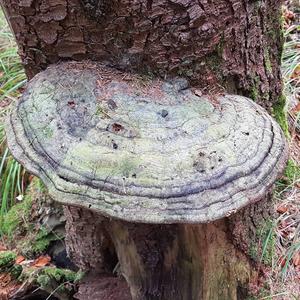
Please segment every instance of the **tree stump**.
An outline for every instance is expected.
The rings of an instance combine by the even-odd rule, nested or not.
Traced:
[[[135,187],[127,182],[134,182],[143,168],[136,170],[133,164],[119,163],[117,186],[108,192],[104,189],[105,208],[99,201],[103,188],[112,183],[109,175],[101,187],[97,187],[97,170],[92,162],[93,153],[77,151],[79,159],[70,158],[68,168],[73,164],[78,166],[79,176],[62,171],[64,163],[57,154],[42,153],[53,143],[51,138],[57,127],[51,125],[57,114],[49,117],[49,89],[62,91],[62,97],[57,97],[55,105],[68,116],[68,133],[82,142],[93,126],[85,126],[91,120],[85,116],[85,104],[81,103],[77,111],[78,95],[83,93],[87,99],[100,96],[94,93],[93,76],[82,85],[73,86],[93,64],[86,59],[101,62],[105,72],[96,63],[94,68],[99,80],[97,87],[105,87],[107,83],[118,77],[126,86],[133,76],[138,82],[136,90],[141,91],[139,83],[143,85],[142,94],[157,90],[155,81],[165,79],[170,94],[182,95],[187,92],[188,99],[206,97],[216,112],[226,108],[224,97],[228,100],[228,94],[247,96],[284,121],[284,116],[280,64],[283,39],[280,20],[281,16],[280,3],[275,0],[250,1],[206,0],[165,0],[155,1],[115,0],[111,1],[67,0],[50,1],[38,0],[2,0],[1,4],[17,40],[20,55],[28,77],[41,84],[24,93],[22,106],[33,95],[40,99],[31,107],[38,110],[38,116],[28,117],[31,113],[29,108],[24,116],[19,110],[14,119],[23,121],[8,132],[8,137],[13,154],[32,172],[43,178],[55,200],[64,203],[67,222],[67,244],[70,256],[78,266],[98,276],[102,290],[96,295],[109,295],[113,287],[107,283],[120,264],[119,272],[125,278],[133,300],[140,299],[185,300],[196,299],[245,299],[247,284],[255,271],[248,257],[246,236],[253,237],[253,208],[261,205],[253,204],[271,190],[273,182],[283,168],[287,155],[282,133],[264,111],[252,103],[249,108],[254,114],[265,116],[259,125],[242,131],[233,148],[242,149],[246,140],[254,134],[253,143],[248,143],[250,150],[260,134],[264,147],[249,155],[251,163],[235,174],[252,173],[253,177],[239,183],[240,202],[232,199],[232,194],[219,191],[230,209],[216,205],[212,211],[199,210],[199,215],[188,212],[197,207],[194,195],[187,197],[187,204],[175,217],[171,217],[177,204],[168,199],[180,194],[175,189],[171,193],[162,185],[152,185],[153,193],[160,204],[151,206],[154,212],[141,200],[147,193],[135,193]],[[114,135],[104,143],[110,150],[121,151],[124,140],[139,137],[127,126],[134,117],[122,124],[113,117],[114,122],[100,128],[102,133],[94,136],[95,143],[104,131]],[[59,62],[71,60],[82,63],[69,63],[69,70],[77,69],[77,75],[68,87],[64,86],[64,71],[55,77],[61,84],[46,87],[47,81],[40,72],[48,67],[55,69]],[[224,159],[201,150],[190,169],[198,175],[218,171],[218,159]],[[101,120],[109,120],[117,102],[113,97],[102,102],[106,105],[90,107]],[[187,192],[197,194],[201,189],[187,182],[180,195],[187,196]],[[57,138],[63,154],[69,153],[70,139]],[[245,107],[250,103],[245,100],[245,106],[240,104],[230,113],[233,118],[246,111]],[[34,118],[46,122],[44,127],[34,125],[31,134],[27,127]],[[124,290],[124,299],[129,295],[122,277],[112,284]],[[149,112],[164,97],[153,92],[149,98],[153,99]],[[243,211],[246,222],[241,226],[241,213],[234,215],[235,211],[248,204],[252,207]],[[159,118],[168,120],[170,111],[164,108],[157,111]],[[87,177],[78,164],[79,160],[89,162]],[[168,217],[162,209],[164,202],[173,204]],[[171,154],[156,164],[164,166],[165,161],[175,162]],[[78,294],[78,299],[93,298],[82,290]],[[135,210],[136,202],[144,205],[142,214]],[[201,131],[201,119],[187,130],[197,128]],[[130,97],[122,104],[125,110],[130,106]],[[86,184],[86,197],[78,194]],[[229,162],[228,147],[224,147],[225,157]],[[131,188],[128,198],[122,189]],[[266,161],[268,153],[277,159]],[[204,202],[216,196],[202,196]],[[103,169],[114,164],[110,159]],[[115,87],[111,86],[107,94],[113,93]],[[120,210],[118,202],[127,204]],[[36,149],[28,154],[33,144]],[[51,167],[45,167],[44,158]],[[235,104],[237,95],[231,98]],[[267,140],[270,134],[276,138]],[[168,168],[164,167],[161,172],[167,172]],[[250,193],[242,194],[243,188]],[[241,128],[232,126],[236,132]],[[114,300],[122,294],[116,293]],[[153,128],[148,135],[157,131]],[[107,74],[106,68],[113,68]],[[145,180],[142,185],[150,184]],[[165,137],[162,129],[161,138]]]

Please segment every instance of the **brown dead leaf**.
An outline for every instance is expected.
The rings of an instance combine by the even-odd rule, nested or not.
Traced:
[[[280,205],[277,207],[277,212],[281,214],[282,214],[288,211],[288,206],[284,204]]]
[[[25,260],[25,257],[20,255],[18,256],[17,257],[15,263],[18,264],[19,264]]]
[[[198,89],[194,89],[196,90],[194,92],[196,96],[201,97],[202,95],[202,91]]]
[[[0,251],[6,251],[7,249],[4,245],[0,244]]]
[[[41,256],[36,259],[33,263],[32,266],[35,267],[43,267],[49,264],[51,260],[51,257],[48,255],[44,255],[46,256]]]
[[[296,113],[300,112],[300,103],[298,103],[292,110],[292,112],[298,114]]]
[[[296,266],[300,266],[300,252],[296,252],[298,253],[295,253],[292,260],[295,267]]]
[[[286,258],[283,256],[282,255],[279,259],[279,263],[282,268],[286,265]]]
[[[3,288],[7,286],[12,280],[11,275],[8,273],[2,273],[4,274],[0,274],[0,287]]]
[[[30,182],[36,177],[33,175],[29,175],[28,180]]]

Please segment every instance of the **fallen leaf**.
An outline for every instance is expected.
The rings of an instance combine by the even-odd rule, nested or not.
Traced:
[[[18,256],[17,257],[15,263],[18,264],[19,264],[25,260],[25,257],[24,257],[20,255]]]
[[[292,112],[296,113],[300,112],[300,103],[298,103],[292,110]]]
[[[2,288],[7,286],[12,280],[11,275],[8,273],[4,273],[6,274],[1,274],[0,277],[0,287]]]
[[[286,258],[283,256],[282,255],[279,259],[279,263],[282,268],[286,265]]]
[[[5,246],[0,244],[0,251],[6,251],[7,249]]]
[[[51,260],[51,257],[47,255],[45,256],[41,256],[39,257],[34,261],[32,266],[35,267],[41,267],[45,266],[49,264]]]
[[[34,175],[30,175],[28,178],[29,182],[30,182],[36,177]]]
[[[298,253],[295,253],[292,260],[293,260],[294,267],[295,266],[300,266],[300,252],[296,252]]]
[[[277,212],[282,214],[288,211],[288,206],[284,204],[280,205],[277,207]]]
[[[194,92],[196,96],[201,97],[202,95],[202,91],[197,89],[194,91]]]

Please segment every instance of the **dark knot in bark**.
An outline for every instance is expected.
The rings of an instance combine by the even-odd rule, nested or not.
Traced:
[[[92,18],[99,22],[101,22],[105,17],[111,13],[113,5],[113,1],[111,0],[81,0],[81,2],[83,6],[86,13]]]

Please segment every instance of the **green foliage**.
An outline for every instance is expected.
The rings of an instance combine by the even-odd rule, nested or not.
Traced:
[[[291,40],[290,35],[295,33],[300,32],[300,25],[292,25],[286,30],[285,35],[286,41],[284,45],[284,49],[282,57],[282,71],[283,77],[285,80],[285,84],[288,85],[288,88],[293,90],[294,88],[289,86],[289,85],[294,83],[293,82],[297,80],[297,78],[293,78],[292,76],[296,69],[296,68],[300,66],[300,50],[299,52],[300,40],[298,39],[292,39]]]
[[[23,267],[22,266],[18,264],[14,264],[10,269],[9,271],[11,275],[14,279],[18,279],[18,278],[21,274],[23,270]]]
[[[19,95],[20,88],[26,83],[26,77],[17,52],[17,49],[13,34],[11,32],[2,12],[0,10],[0,108],[1,106],[0,115],[0,179],[0,219],[4,215],[15,202],[16,197],[23,194],[24,171],[20,164],[13,159],[8,150],[5,141],[4,125],[4,120],[9,110],[9,104],[14,101]]]
[[[300,242],[295,242],[297,243],[292,243],[292,244],[289,248],[284,258],[285,258],[285,262],[284,266],[282,270],[282,276],[286,276],[290,263],[293,257],[296,253],[300,251]]]
[[[259,233],[260,238],[262,242],[262,247],[261,262],[262,262],[267,265],[272,265],[274,255],[275,255],[276,234],[275,232],[276,222],[270,220],[262,227]]]
[[[34,255],[42,253],[46,251],[52,241],[56,241],[62,238],[58,236],[52,232],[50,232],[43,227],[41,227],[34,238],[26,245],[24,245],[24,248],[29,250],[26,252],[31,252],[31,255]]]
[[[272,220],[267,220],[265,223],[261,224],[256,233],[257,238],[259,242],[259,243],[254,242],[256,241],[250,241],[252,242],[250,246],[249,253],[250,257],[255,261],[260,261],[260,262],[270,266],[272,265],[274,254],[275,256],[275,251],[276,235],[275,230],[276,226],[276,222]]]
[[[300,166],[297,164],[291,159],[289,159],[287,165],[285,169],[284,175],[286,178],[288,184],[291,184],[297,180],[299,180],[300,178]]]
[[[20,202],[16,204],[2,217],[0,225],[0,236],[8,242],[14,247],[17,247],[22,254],[26,256],[31,257],[45,252],[52,241],[56,241],[62,238],[53,232],[48,230],[44,226],[39,227],[35,224],[33,224],[31,213],[32,209],[32,205],[36,205],[38,210],[40,203],[35,199],[43,199],[45,191],[44,187],[40,180],[35,177],[31,182],[27,190],[26,191],[24,199]],[[22,236],[21,240],[14,240],[18,236]]]
[[[286,43],[285,41],[282,57],[282,73],[285,85],[284,86],[285,93],[288,97],[286,102],[291,101],[293,107],[293,99],[297,98],[297,94],[299,94],[300,90],[299,80],[299,76],[295,76],[295,71],[300,69],[300,41],[299,37],[300,29],[300,25],[293,25],[288,28],[285,33]],[[300,128],[300,114],[299,112],[296,118],[296,122],[295,127]]]
[[[17,48],[14,37],[6,21],[2,11],[0,11],[0,75],[0,103],[5,100],[14,100],[19,94],[19,89],[25,84],[26,80],[26,76],[22,67],[18,53]]]
[[[20,203],[18,203],[11,208],[6,214],[3,214],[1,219],[0,220],[0,235],[5,235],[10,238],[14,238],[13,237],[16,233],[16,231],[20,232],[28,230],[27,226],[28,228],[29,223],[28,221],[32,203],[32,198],[29,192]]]
[[[15,205],[5,214],[3,216],[0,223],[1,227],[0,228],[0,233],[1,235],[5,235],[11,238],[13,238],[14,234],[16,234],[16,231],[20,232],[25,231],[28,229],[28,224],[29,224],[28,220],[31,208],[32,203],[32,199],[30,194],[28,194],[23,198],[25,199],[21,202]]]
[[[83,276],[83,272],[74,272],[70,270],[66,269],[62,269],[54,267],[45,267],[39,271],[35,281],[40,287],[42,289],[56,296],[60,299],[70,299],[73,291],[73,284],[78,282]]]
[[[43,287],[45,287],[50,281],[54,280],[59,283],[69,282],[71,283],[75,283],[79,281],[82,278],[83,274],[82,272],[76,272],[66,269],[62,269],[54,267],[46,267],[42,269],[37,278],[37,282]]]
[[[7,148],[5,148],[2,158],[0,162],[0,174],[1,178],[0,193],[1,196],[0,217],[4,215],[15,202],[16,197],[19,195],[23,195],[22,182],[23,175],[24,173],[23,169],[19,163],[13,159],[11,157]]]
[[[8,268],[12,266],[13,266],[14,263],[17,256],[13,251],[1,251],[0,254],[0,271],[4,271],[3,270]]]
[[[286,166],[283,176],[278,180],[276,182],[276,186],[275,193],[279,194],[279,195],[284,191],[292,186],[296,181],[300,181],[300,167],[294,160],[290,159],[289,159]]]

